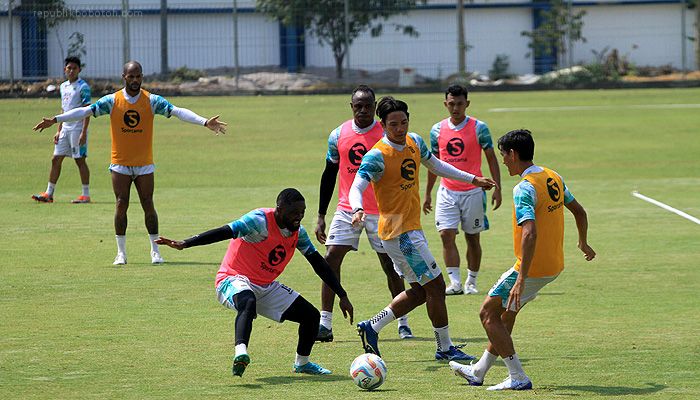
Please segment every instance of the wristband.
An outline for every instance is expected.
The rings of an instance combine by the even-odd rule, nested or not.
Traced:
[[[352,212],[353,215],[360,211],[364,211],[364,209],[360,207],[353,209]]]

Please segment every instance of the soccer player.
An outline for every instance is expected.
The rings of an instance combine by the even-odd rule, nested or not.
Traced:
[[[232,239],[217,275],[215,286],[219,302],[226,307],[237,311],[235,326],[235,352],[232,369],[233,375],[241,376],[250,361],[247,348],[252,330],[252,323],[258,314],[280,323],[288,320],[299,323],[297,351],[293,372],[320,375],[331,374],[329,370],[308,360],[317,334],[320,314],[318,310],[298,293],[276,280],[291,260],[296,248],[303,254],[318,276],[338,295],[340,307],[344,315],[353,321],[353,308],[344,290],[324,259],[312,244],[306,231],[300,224],[306,208],[304,197],[295,189],[289,188],[283,190],[277,197],[276,208],[262,208],[254,210],[227,225],[194,236],[183,241],[175,241],[162,237],[156,242],[180,250],[187,248]]]
[[[437,196],[435,214],[435,223],[442,241],[444,262],[451,282],[446,291],[446,295],[477,294],[477,278],[480,267],[482,251],[480,243],[480,232],[489,229],[489,223],[485,214],[486,202],[486,192],[470,183],[442,177]],[[459,85],[452,85],[446,89],[444,105],[450,116],[434,125],[430,133],[431,150],[435,156],[461,170],[481,177],[481,150],[485,154],[491,175],[496,183],[491,202],[495,211],[500,207],[502,199],[500,187],[500,172],[489,129],[485,123],[465,114],[470,103],[467,89]],[[460,254],[455,242],[460,224],[465,234],[467,245],[466,257],[468,268],[468,276],[463,289],[460,273]],[[423,208],[424,213],[428,214],[432,209],[432,200],[431,195],[437,176],[429,171]]]
[[[59,123],[57,133],[53,136],[54,148],[48,185],[46,191],[32,196],[37,202],[50,203],[54,201],[53,195],[61,170],[63,159],[68,156],[74,159],[78,168],[82,185],[82,194],[72,201],[72,203],[90,203],[89,182],[90,172],[86,160],[89,117],[73,122]],[[75,108],[89,105],[91,100],[91,90],[87,82],[79,77],[81,70],[81,60],[77,57],[72,56],[65,59],[64,66],[64,74],[68,80],[61,84],[59,90],[61,97],[62,111],[66,112]]]
[[[357,326],[365,351],[379,355],[378,332],[397,316],[404,315],[425,302],[434,330],[437,347],[435,358],[439,360],[468,360],[473,358],[453,346],[448,330],[448,316],[445,301],[445,283],[439,268],[428,247],[420,222],[419,167],[421,162],[437,175],[470,182],[480,187],[493,188],[497,184],[492,180],[462,171],[440,160],[431,154],[422,138],[414,133],[408,133],[409,117],[407,104],[388,96],[381,99],[377,107],[377,114],[385,131],[385,136],[364,156],[350,191],[350,203],[353,209],[352,225],[359,226],[365,221],[363,193],[371,183],[375,194],[379,211],[378,234],[397,271],[408,281],[411,287],[395,297],[390,304],[369,320],[360,322]]]
[[[384,134],[384,130],[374,118],[376,103],[374,91],[369,86],[359,85],[352,93],[350,106],[353,113],[353,119],[346,121],[330,133],[326,161],[326,166],[321,179],[319,209],[315,235],[319,242],[326,245],[327,249],[325,258],[339,281],[341,265],[346,254],[351,250],[357,251],[362,230],[354,229],[351,223],[352,215],[348,197],[349,191],[363,156]],[[404,281],[394,270],[392,260],[386,253],[377,234],[379,215],[373,190],[369,187],[362,198],[366,214],[365,227],[370,245],[377,254],[382,268],[387,277],[387,282],[392,298],[405,290]],[[332,313],[335,293],[323,282],[321,292],[321,318],[317,340],[323,342],[333,342],[332,323]],[[325,217],[335,186],[338,174],[340,178],[338,197],[339,201],[327,237],[325,232],[326,224]],[[406,315],[398,318],[398,332],[401,339],[413,338]]]
[[[513,189],[514,206],[513,219],[513,235],[516,260],[514,266],[502,275],[486,296],[480,312],[481,321],[489,339],[488,347],[475,365],[465,365],[451,362],[450,366],[456,375],[463,377],[472,385],[482,386],[486,373],[500,355],[509,370],[509,377],[500,384],[489,387],[488,390],[523,390],[532,388],[532,382],[523,370],[521,363],[515,351],[511,335],[517,315],[524,305],[531,301],[543,287],[554,280],[564,268],[563,242],[564,234],[564,206],[573,214],[578,232],[578,246],[588,262],[597,255],[587,242],[588,221],[586,212],[569,191],[560,175],[553,170],[533,164],[534,141],[529,130],[520,129],[508,132],[498,140],[498,148],[510,176],[520,175],[521,180]]]
[[[158,218],[153,201],[155,165],[153,161],[153,121],[155,115],[162,115],[168,118],[173,115],[186,122],[204,126],[217,133],[225,133],[226,123],[218,120],[218,116],[206,119],[185,108],[176,107],[160,96],[152,94],[141,88],[143,77],[141,64],[132,60],[124,65],[122,76],[125,82],[125,87],[117,92],[103,97],[90,106],[78,108],[51,118],[45,118],[33,128],[40,131],[56,123],[81,120],[90,116],[110,115],[112,148],[110,169],[112,178],[112,184],[116,199],[116,210],[114,220],[117,245],[117,254],[113,265],[122,265],[127,263],[126,243],[127,213],[132,182],[135,184],[144,213],[151,249],[151,259],[153,264],[160,264],[164,262],[155,241],[158,237]]]

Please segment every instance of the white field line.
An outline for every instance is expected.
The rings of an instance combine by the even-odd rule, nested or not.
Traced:
[[[700,219],[694,217],[686,213],[676,209],[663,203],[648,197],[641,194],[634,190],[631,194],[635,197],[648,202],[666,210],[676,214],[693,222],[700,225]]]
[[[616,110],[617,109],[691,109],[700,108],[700,104],[647,104],[645,105],[610,105],[588,106],[564,106],[542,107],[523,107],[501,108],[492,108],[487,111],[491,112],[537,112],[578,111]]]

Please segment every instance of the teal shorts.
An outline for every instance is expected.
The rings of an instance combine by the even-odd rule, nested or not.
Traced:
[[[514,285],[519,275],[519,273],[513,268],[512,268],[505,272],[504,272],[490,290],[488,294],[491,297],[501,297],[502,301],[502,307],[506,309],[510,292]],[[556,279],[558,275],[550,277],[530,278],[525,278],[524,284],[525,286],[524,290],[521,296],[521,308],[528,302],[534,299],[540,290],[549,283]],[[518,311],[511,307],[510,311]]]

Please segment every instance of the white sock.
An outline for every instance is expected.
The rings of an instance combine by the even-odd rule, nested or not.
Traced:
[[[397,319],[399,327],[404,326],[408,327],[408,319],[407,315],[403,315],[405,316],[400,317]]]
[[[447,351],[453,344],[449,335],[448,326],[445,326],[440,328],[434,328],[435,338],[437,347],[437,351]]]
[[[370,320],[371,327],[375,332],[379,333],[381,329],[385,327],[389,323],[395,319],[396,319],[392,310],[387,306]]]
[[[468,270],[468,277],[466,282],[465,285],[469,285],[471,284],[475,286],[476,286],[477,281],[478,271],[476,271]]]
[[[485,350],[482,356],[473,366],[472,371],[477,378],[483,380],[485,376],[488,371],[493,365],[497,359],[499,357],[491,353],[487,350]]]
[[[461,280],[460,267],[446,267],[450,281],[453,283],[461,283]]]
[[[89,184],[85,184],[83,185],[82,186],[82,196],[89,197]]]
[[[298,354],[296,354],[295,363],[295,365],[300,366],[307,364],[309,361],[309,356],[302,356]]]
[[[243,343],[242,343],[235,346],[235,356],[237,356],[243,354],[247,354],[247,345]]]
[[[126,236],[124,235],[115,235],[117,243],[118,249],[118,253],[121,254],[126,255]]]
[[[328,311],[321,311],[320,321],[320,325],[321,325],[330,330],[332,329],[332,312]]]
[[[507,367],[509,371],[511,379],[522,380],[527,377],[523,369],[520,361],[516,353],[512,355],[504,358],[503,360]]]
[[[56,184],[54,183],[48,182],[46,193],[52,196],[54,193]]]
[[[151,251],[159,254],[159,246],[154,242],[159,238],[159,234],[149,234],[149,239],[151,246]]]

